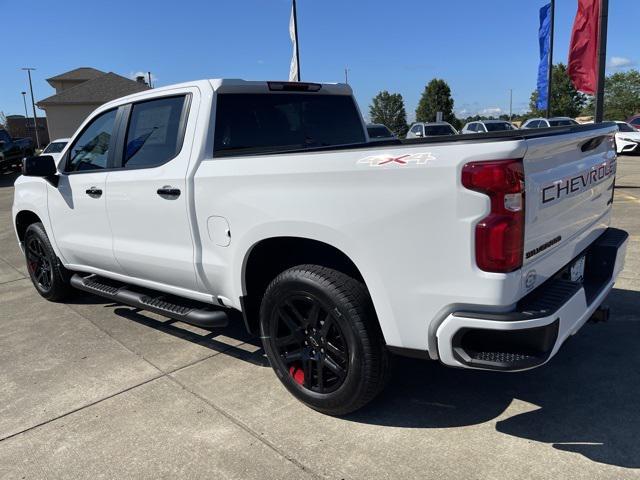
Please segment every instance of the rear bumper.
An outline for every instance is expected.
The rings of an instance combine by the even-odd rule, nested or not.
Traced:
[[[577,332],[587,321],[601,304],[612,288],[616,278],[624,266],[628,234],[621,230],[609,228],[579,256],[586,255],[584,280],[581,284],[561,278],[560,273],[523,298],[512,312],[494,313],[462,311],[449,314],[437,330],[438,349],[440,360],[447,365],[468,368],[510,371],[526,370],[543,364],[553,357],[567,338]]]

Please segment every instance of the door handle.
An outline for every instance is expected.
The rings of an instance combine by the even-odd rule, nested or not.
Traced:
[[[99,197],[103,194],[102,190],[96,187],[93,186],[86,190],[86,194],[93,197]]]
[[[176,198],[180,196],[181,192],[181,190],[177,188],[174,188],[170,186],[165,186],[157,190],[157,194],[164,198]]]

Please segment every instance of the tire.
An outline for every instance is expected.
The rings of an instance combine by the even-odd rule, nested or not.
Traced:
[[[28,272],[34,286],[40,295],[49,301],[58,302],[68,297],[73,290],[69,283],[70,272],[64,268],[54,251],[42,224],[38,222],[28,226],[25,235],[24,246]]]
[[[300,265],[284,271],[270,283],[263,298],[260,311],[260,330],[264,348],[271,365],[281,382],[298,399],[315,410],[330,415],[343,415],[357,410],[372,400],[385,386],[389,376],[389,357],[370,297],[365,286],[360,282],[338,271],[315,265]]]

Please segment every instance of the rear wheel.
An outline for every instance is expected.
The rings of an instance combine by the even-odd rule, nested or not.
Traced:
[[[70,273],[62,265],[59,259],[56,255],[50,243],[42,223],[35,223],[28,226],[25,235],[24,246],[27,265],[27,269],[33,284],[40,295],[50,301],[58,301],[62,300],[68,296],[72,290],[72,288],[69,283]]]
[[[302,402],[321,412],[333,415],[342,415],[358,409],[374,398],[384,388],[389,372],[388,355],[369,295],[363,284],[338,271],[314,265],[301,265],[287,270],[274,279],[267,289],[261,306],[260,323],[264,347],[273,369],[287,389]]]

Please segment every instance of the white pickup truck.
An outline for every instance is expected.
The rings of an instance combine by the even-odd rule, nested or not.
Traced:
[[[337,84],[205,80],[151,90],[106,103],[90,115],[70,141],[57,164],[47,155],[26,159],[16,184],[12,218],[36,290],[48,300],[59,301],[76,288],[203,327],[222,327],[242,313],[248,330],[260,336],[271,365],[287,390],[311,407],[334,416],[351,412],[367,403],[383,388],[389,372],[389,352],[433,359],[453,367],[515,371],[541,366],[590,318],[606,316],[601,306],[623,265],[628,234],[609,227],[616,169],[615,124],[603,124],[371,143],[349,86]]]

